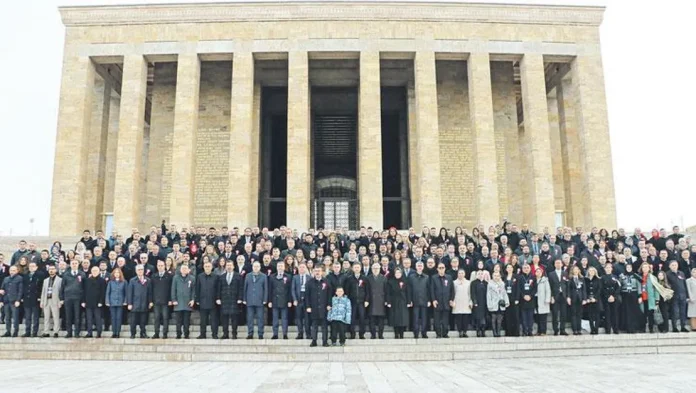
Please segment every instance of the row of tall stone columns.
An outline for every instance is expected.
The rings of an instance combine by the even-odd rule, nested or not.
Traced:
[[[600,56],[577,56],[572,63],[572,97],[566,85],[558,87],[560,121],[573,118],[576,159],[566,159],[570,169],[582,175],[582,188],[576,183],[571,187],[572,199],[583,208],[570,214],[583,215],[584,223],[611,228],[616,225],[615,206],[603,72]],[[60,100],[54,181],[50,232],[57,235],[73,235],[80,232],[84,223],[86,157],[96,67],[88,57],[66,54]],[[411,203],[414,225],[440,226],[443,220],[440,169],[436,57],[433,51],[418,51],[414,58],[414,80],[415,98],[409,118],[415,122],[410,158],[411,188]],[[520,187],[528,187],[529,223],[533,228],[554,227],[555,216],[551,155],[563,153],[551,151],[543,55],[525,53],[520,62],[524,116],[524,139],[529,147]],[[139,222],[139,197],[147,82],[147,61],[143,55],[126,55],[124,59],[117,145],[117,158],[114,191],[114,227],[126,233]],[[257,204],[253,172],[257,170],[257,159],[254,155],[254,140],[259,137],[254,97],[254,57],[252,52],[234,53],[232,75],[228,224],[239,226],[253,225],[257,219]],[[288,103],[287,226],[302,229],[310,227],[312,163],[311,155],[309,57],[306,51],[288,52]],[[194,205],[195,148],[198,121],[201,62],[197,52],[178,55],[172,158],[171,223],[188,226],[195,222]],[[489,225],[501,219],[496,162],[495,131],[490,57],[488,53],[470,53],[468,59],[469,95],[476,179],[454,179],[458,181],[474,181],[478,222]],[[358,184],[360,223],[378,228],[383,226],[380,85],[380,54],[377,50],[360,53]],[[568,132],[562,123],[561,132]]]

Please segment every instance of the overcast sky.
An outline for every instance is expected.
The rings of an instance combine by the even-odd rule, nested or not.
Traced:
[[[628,227],[640,226],[644,229],[683,223],[688,226],[696,224],[694,201],[695,182],[693,178],[696,131],[693,115],[696,111],[696,89],[694,44],[696,25],[693,20],[694,8],[689,1],[628,1],[624,0],[594,1],[556,1],[479,1],[480,2],[579,5],[606,5],[607,9],[601,31],[602,45],[608,101],[619,226]],[[0,235],[27,235],[31,229],[30,218],[35,219],[34,233],[47,234],[49,217],[64,30],[57,9],[61,5],[80,5],[133,3],[168,3],[172,1],[148,1],[33,0],[13,2],[0,16],[0,151]]]

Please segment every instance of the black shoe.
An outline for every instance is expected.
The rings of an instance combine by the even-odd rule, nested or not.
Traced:
[[[264,339],[263,335],[259,335],[258,338],[259,340],[263,340]]]
[[[140,333],[140,338],[143,339],[147,339],[148,337],[146,334],[142,333],[141,335]]]
[[[616,335],[620,334],[618,333],[620,332],[616,330],[615,329],[613,333]]]
[[[12,337],[18,337],[18,333],[16,332],[12,334]]]
[[[163,334],[162,339],[167,339],[168,337],[168,335],[167,334]]]
[[[568,333],[564,330],[565,331],[561,331],[560,334],[562,336],[568,336]]]
[[[135,339],[135,335],[133,334],[131,334],[130,337],[130,339]]]
[[[224,335],[220,338],[224,340],[225,339],[229,339],[229,335],[227,334],[222,334]]]
[[[316,347],[317,345],[317,344],[316,340],[312,340],[310,344],[310,347]]]
[[[206,339],[206,336],[204,335],[200,335],[196,338],[199,339]]]
[[[328,347],[330,346],[328,342],[329,341],[324,341],[322,345],[324,347]]]
[[[233,333],[232,338],[234,340],[238,339],[237,338],[237,334],[235,333]]]
[[[462,337],[464,338],[468,338],[468,336],[466,332],[463,332]]]
[[[426,339],[428,338],[427,334],[425,333],[424,332],[421,336],[421,338]]]
[[[356,338],[356,334],[355,333],[351,333],[349,338],[351,339],[355,339]]]
[[[67,333],[69,334],[66,334],[65,338],[72,338],[73,336],[73,334],[71,333]],[[5,337],[9,337],[10,335],[10,333],[6,333],[5,336]]]
[[[304,339],[303,333],[302,335],[300,332],[296,338],[296,340],[300,340]]]
[[[380,339],[384,339],[384,338],[383,334],[379,334],[378,338]]]
[[[284,340],[288,340],[288,335],[286,334],[284,334],[283,337]]]
[[[360,334],[359,337],[360,340],[365,339],[365,338],[364,334]]]
[[[99,332],[96,336],[96,338],[101,338],[101,334]]]
[[[1,336],[3,337],[11,337],[11,333],[10,332],[6,332],[6,333]]]
[[[375,339],[378,337],[375,335],[371,335],[371,339]]]
[[[687,333],[690,331],[688,330],[684,327],[682,327],[680,331],[683,333]]]
[[[21,337],[26,338],[26,337],[30,337],[30,334],[29,333],[25,333],[24,335],[23,333]]]
[[[672,331],[673,333],[677,333],[680,331],[676,328],[673,328]]]
[[[278,338],[278,336],[276,335],[274,335],[270,338],[273,340],[277,340]]]
[[[179,334],[177,334],[176,337],[176,339],[180,339],[183,337]]]
[[[45,333],[40,337],[45,338],[51,337],[50,336],[50,335],[51,334]]]
[[[87,338],[93,338],[93,335],[92,334],[88,334],[84,337]]]
[[[345,342],[340,342],[340,346],[345,346]]]
[[[253,339],[253,335],[247,335],[246,339],[249,340]]]
[[[189,334],[185,334],[184,337],[184,339],[189,339]]]
[[[34,333],[30,336],[34,338],[38,337],[38,334],[37,333]]]
[[[485,331],[482,331],[481,333],[481,337],[486,337],[486,335]]]
[[[445,338],[449,338],[449,337],[447,333],[446,333],[441,337]]]
[[[160,338],[159,334],[155,333],[157,334],[155,334],[150,338],[154,339],[158,339]]]
[[[213,335],[212,338],[216,340],[219,339],[218,335]]]
[[[58,338],[59,337],[58,333],[54,333],[53,337],[56,338]]]

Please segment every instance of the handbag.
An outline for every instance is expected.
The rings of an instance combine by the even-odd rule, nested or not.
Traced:
[[[664,323],[664,319],[659,307],[654,310],[654,320],[655,324],[660,325]]]

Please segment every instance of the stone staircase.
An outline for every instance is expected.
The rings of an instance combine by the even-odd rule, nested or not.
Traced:
[[[168,339],[91,338],[67,339],[62,337],[65,333],[61,332],[61,338],[0,338],[0,359],[159,361],[295,362],[428,361],[495,359],[512,358],[517,359],[551,357],[613,355],[696,353],[696,334],[687,333],[599,335],[526,337],[476,338],[473,331],[469,332],[469,338],[458,338],[456,332],[450,332],[450,339],[436,339],[431,331],[429,339],[413,339],[409,332],[403,340],[394,340],[391,332],[385,332],[386,340],[347,340],[345,347],[309,347],[309,340],[296,340],[293,332],[288,340],[272,340],[268,326],[263,340],[256,339],[246,340],[246,327],[239,327],[239,340],[196,339],[198,327],[193,325],[191,339],[175,339],[171,329]],[[129,330],[125,325],[121,336],[129,337]],[[152,326],[148,326],[148,334],[152,336]],[[104,337],[110,337],[111,333],[107,332]]]

